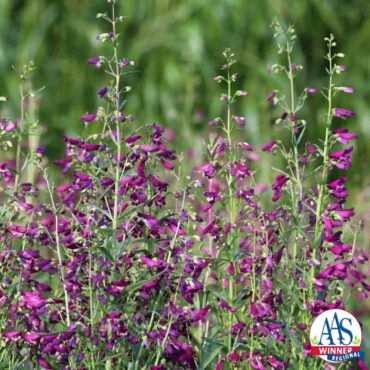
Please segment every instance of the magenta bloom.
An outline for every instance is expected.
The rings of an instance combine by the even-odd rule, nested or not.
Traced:
[[[335,160],[335,165],[337,168],[344,169],[348,170],[351,166],[352,158],[350,154],[353,150],[353,147],[349,147],[342,151],[335,152],[329,155],[329,158]]]
[[[15,122],[14,121],[10,121],[5,128],[5,131],[8,132],[13,131],[17,126]]]
[[[344,92],[347,93],[351,94],[355,93],[355,89],[353,87],[343,86],[345,87],[340,87],[339,89]]]
[[[317,89],[313,87],[309,87],[308,89],[307,87],[307,93],[312,94],[313,94],[317,93]]]
[[[208,122],[208,125],[214,127],[212,126],[216,126],[219,121],[219,118],[214,118],[216,119],[213,119]]]
[[[277,143],[277,141],[275,140],[272,141],[262,146],[262,151],[269,152],[271,152],[274,147]]]
[[[308,143],[307,144],[307,148],[308,152],[312,155],[315,154],[315,150],[316,151],[314,146]]]
[[[162,158],[161,162],[164,167],[169,170],[173,170],[174,168],[173,164],[168,161],[167,161],[163,159]]]
[[[102,58],[99,56],[95,56],[97,57],[93,57],[88,59],[88,63],[91,64],[95,65],[96,68],[100,68],[101,66]]]
[[[343,144],[347,144],[352,140],[356,139],[358,136],[357,134],[351,133],[348,132],[348,129],[335,129],[337,130],[333,130],[333,134],[336,136],[336,140],[341,143]]]
[[[88,59],[88,63],[91,64],[95,64],[99,62],[100,62],[100,58],[98,55],[97,57],[93,57]]]
[[[41,367],[42,369],[49,370],[49,369],[51,370],[52,368],[49,362],[44,359],[45,358],[39,357],[38,359],[38,363]]]
[[[154,260],[144,256],[141,258],[142,263],[151,268],[158,268],[163,269],[167,267],[167,262],[163,260],[159,259]]]
[[[42,297],[38,292],[21,292],[23,299],[20,303],[20,305],[24,305],[28,308],[39,308],[45,305],[47,301],[47,299]]]
[[[87,114],[82,117],[81,117],[80,121],[86,123],[90,123],[88,122],[95,121],[97,117],[97,115],[96,114]]]
[[[154,217],[150,215],[138,212],[138,215],[142,220],[148,228],[148,229],[153,230],[158,228],[161,224],[160,220],[159,220]]]
[[[267,97],[267,101],[272,101],[276,95],[275,91],[271,91],[268,95]]]
[[[196,167],[195,170],[199,172],[203,172],[203,173],[206,177],[210,178],[214,177],[217,172],[217,170],[215,166],[213,164],[209,163],[210,164],[204,164],[206,165]]]
[[[250,93],[248,91],[244,90],[238,90],[236,94],[239,96],[246,96]]]
[[[106,87],[102,87],[104,88],[99,89],[98,94],[100,98],[104,98],[106,95],[108,91],[108,88]]]
[[[41,335],[34,333],[24,333],[26,334],[22,334],[23,339],[29,343],[34,343],[40,339],[41,337]]]
[[[160,148],[158,146],[154,145],[152,145],[142,144],[141,146],[140,144],[140,149],[147,153],[153,152],[157,152]]]
[[[346,222],[350,220],[350,218],[354,216],[354,209],[352,208],[350,209],[348,209],[336,210],[335,213],[343,222]]]
[[[337,198],[340,199],[345,199],[348,195],[348,190],[345,185],[346,180],[348,180],[344,177],[342,177],[328,184],[327,187],[332,191],[332,195]]]
[[[6,332],[2,333],[2,336],[7,339],[16,339],[20,337],[21,335],[21,333],[16,331],[8,331],[10,332]]]
[[[68,184],[63,184],[65,185],[60,185],[54,190],[58,193],[61,194],[71,189],[72,187],[72,185]]]
[[[352,111],[346,109],[340,108],[334,108],[333,110],[333,114],[335,117],[342,118],[348,118],[356,116],[354,115],[356,114]]]
[[[240,126],[244,126],[246,121],[247,120],[243,117],[238,116],[234,116],[235,122]]]
[[[289,178],[284,175],[278,175],[275,179],[273,186],[272,184],[273,194],[273,199],[272,197],[273,202],[275,202],[279,200],[281,196],[281,194],[286,183],[288,182]]]
[[[247,151],[253,151],[254,149],[252,146],[245,142],[240,144],[243,149]]]

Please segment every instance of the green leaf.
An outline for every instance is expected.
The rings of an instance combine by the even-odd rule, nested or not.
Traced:
[[[118,259],[120,258],[125,250],[131,239],[131,235],[127,235],[129,236],[127,237],[126,238],[123,242],[118,253],[117,258]]]
[[[139,289],[147,283],[151,282],[152,281],[163,274],[165,270],[157,274],[150,277],[150,278],[143,280],[139,281],[128,286],[125,291],[128,292],[133,292]]]
[[[203,360],[197,369],[200,370],[205,370],[208,366],[212,365],[212,363],[214,359],[224,347],[223,345],[217,344],[210,344],[204,351]]]
[[[107,248],[103,247],[101,248],[99,248],[99,249],[108,260],[113,262],[114,260],[115,262],[114,258]]]

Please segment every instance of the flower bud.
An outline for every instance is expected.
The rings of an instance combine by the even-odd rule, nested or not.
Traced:
[[[236,93],[237,96],[246,96],[250,93],[248,91],[244,90],[238,90]]]

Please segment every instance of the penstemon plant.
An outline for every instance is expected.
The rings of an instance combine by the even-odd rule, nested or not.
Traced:
[[[22,83],[20,121],[4,118],[0,122],[2,147],[10,152],[15,147],[15,162],[5,161],[0,164],[1,197],[0,222],[1,328],[0,367],[6,369],[218,369],[333,369],[319,359],[309,356],[308,329],[314,317],[328,308],[345,308],[351,287],[366,297],[370,289],[360,265],[368,262],[368,256],[356,247],[356,240],[344,242],[343,229],[355,212],[344,207],[348,193],[344,176],[335,180],[333,169],[350,169],[352,147],[336,150],[338,144],[347,144],[357,136],[344,129],[335,129],[336,119],[353,117],[355,113],[343,108],[335,108],[336,93],[354,93],[354,88],[335,85],[335,76],[346,69],[336,62],[345,56],[334,51],[336,45],[333,35],[326,39],[329,83],[322,93],[327,102],[323,139],[315,145],[304,141],[309,119],[300,118],[305,101],[317,89],[309,87],[297,94],[295,81],[301,68],[294,63],[293,47],[296,39],[294,28],[273,22],[279,53],[285,60],[270,67],[270,72],[286,75],[289,87],[287,93],[273,90],[267,100],[282,111],[275,123],[288,130],[290,145],[283,145],[284,140],[276,139],[262,146],[261,152],[277,154],[283,159],[283,166],[275,168],[276,176],[271,188],[272,200],[265,184],[258,184],[260,153],[246,141],[236,139],[243,136],[247,120],[234,111],[237,99],[248,99],[248,91],[235,88],[238,81],[235,56],[229,49],[224,52],[225,62],[214,82],[226,87],[220,99],[225,115],[208,121],[214,132],[204,150],[207,161],[186,177],[186,187],[181,189],[175,161],[180,159],[167,145],[163,127],[156,123],[139,126],[126,108],[130,87],[125,85],[125,77],[134,63],[120,56],[121,44],[117,26],[127,19],[116,13],[118,0],[108,0],[110,10],[96,15],[110,28],[96,38],[110,47],[111,53],[90,58],[88,63],[109,76],[110,82],[98,91],[100,103],[95,112],[83,115],[80,120],[86,126],[85,137],[64,137],[65,157],[54,162],[62,168],[63,182],[55,185],[41,148],[27,151],[28,129],[24,101],[35,94]],[[358,361],[359,368],[365,369],[363,362]]]

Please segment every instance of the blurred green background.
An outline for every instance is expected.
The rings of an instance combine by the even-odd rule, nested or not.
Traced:
[[[354,153],[353,166],[347,175],[350,180],[352,190],[350,204],[355,205],[364,224],[363,247],[367,248],[370,242],[370,193],[369,189],[370,127],[370,0],[120,0],[121,14],[129,17],[121,26],[120,54],[135,61],[135,73],[128,76],[128,83],[134,87],[128,98],[128,113],[133,113],[139,123],[158,122],[173,130],[176,136],[173,145],[179,151],[195,150],[195,162],[200,159],[202,151],[202,139],[209,131],[207,121],[222,114],[222,107],[219,101],[220,87],[211,78],[219,73],[219,66],[223,64],[222,51],[229,46],[235,53],[238,60],[235,70],[240,76],[238,86],[251,92],[237,104],[238,115],[248,117],[242,140],[258,146],[264,144],[282,130],[273,123],[278,114],[266,101],[267,93],[273,89],[287,89],[286,82],[279,76],[267,74],[267,67],[279,60],[270,24],[275,15],[281,22],[294,23],[298,37],[295,50],[295,62],[304,66],[297,83],[301,89],[308,86],[321,88],[327,84],[324,56],[326,52],[323,38],[331,33],[336,35],[339,50],[346,54],[343,64],[349,69],[338,78],[341,84],[356,87],[357,94],[338,97],[335,106],[351,109],[357,113],[356,119],[334,123],[338,127],[346,127],[360,135]],[[34,89],[46,86],[33,108],[44,130],[40,142],[48,148],[47,155],[51,159],[63,156],[64,145],[61,140],[63,133],[72,136],[83,133],[84,128],[79,119],[85,112],[94,112],[98,103],[97,90],[108,83],[102,70],[97,71],[86,63],[87,59],[104,53],[104,47],[95,38],[98,33],[109,31],[104,22],[95,19],[96,13],[107,10],[106,0],[0,0],[0,95],[9,96],[9,102],[0,106],[2,116],[9,115],[16,118],[19,114],[19,79],[12,66],[19,71],[22,65],[32,59],[37,66],[34,79]],[[317,142],[323,136],[323,116],[326,108],[324,98],[318,94],[311,97],[299,117],[308,120],[307,138]],[[270,176],[269,162],[261,162],[263,175]],[[356,307],[360,311],[367,308]]]
[[[270,89],[286,87],[281,77],[267,74],[267,67],[277,61],[276,47],[270,27],[271,19],[276,15],[282,22],[291,22],[295,25],[298,36],[295,61],[304,65],[298,84],[301,88],[312,86],[320,88],[326,84],[323,38],[331,32],[335,34],[339,47],[348,57],[342,62],[349,68],[340,78],[343,84],[357,88],[357,95],[341,97],[336,105],[357,111],[357,118],[341,124],[360,134],[354,157],[354,165],[350,175],[353,186],[363,189],[367,186],[370,154],[370,107],[367,103],[370,96],[370,2],[365,0],[129,0],[121,0],[121,13],[129,17],[121,27],[120,54],[136,61],[135,73],[130,75],[128,83],[134,88],[128,99],[128,110],[135,114],[140,123],[158,121],[176,132],[175,146],[181,151],[199,144],[194,134],[208,130],[207,121],[221,114],[218,86],[212,79],[218,72],[224,48],[229,47],[236,53],[238,61],[236,69],[240,76],[240,87],[252,92],[247,99],[242,99],[238,108],[238,115],[246,115],[245,139],[255,145],[263,144],[281,128],[274,128],[273,120],[278,113],[271,110],[265,98]],[[31,58],[37,65],[34,81],[34,88],[45,86],[37,107],[40,123],[46,128],[41,143],[47,146],[50,159],[63,154],[63,145],[59,145],[62,134],[75,135],[84,129],[78,120],[84,112],[96,111],[97,92],[108,80],[102,71],[96,71],[86,63],[87,58],[103,53],[102,45],[94,39],[97,34],[107,30],[104,22],[95,19],[96,13],[107,9],[106,0],[0,0],[0,95],[10,96],[10,100],[5,109],[14,116],[18,114],[19,81],[16,73],[12,73],[12,66],[18,69]],[[309,124],[308,137],[318,140],[323,131],[322,118],[325,107],[323,98],[318,94],[311,98],[301,117],[307,119]]]

